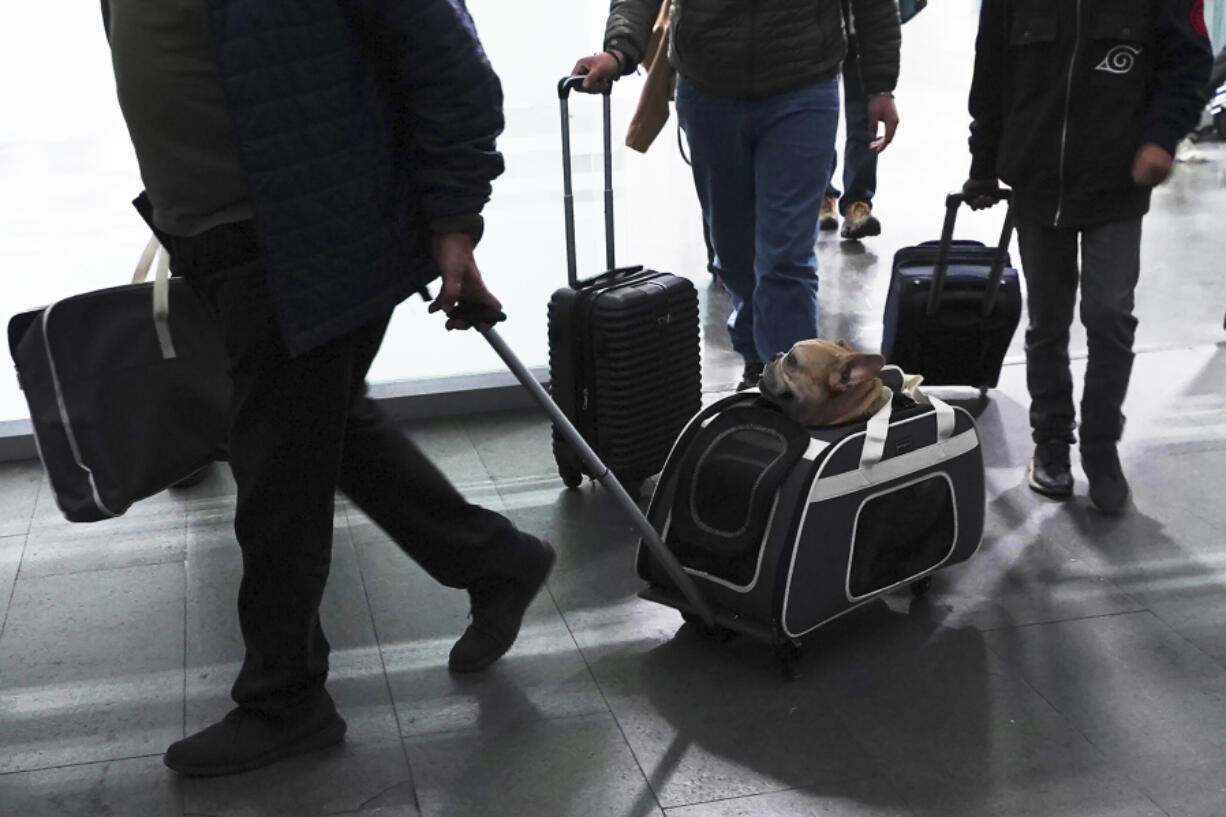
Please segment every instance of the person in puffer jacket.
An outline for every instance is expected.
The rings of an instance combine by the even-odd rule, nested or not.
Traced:
[[[839,110],[837,78],[848,47],[839,0],[673,0],[669,58],[677,70],[676,108],[690,145],[694,180],[715,256],[714,270],[730,294],[733,307],[728,323],[732,346],[746,364],[739,389],[756,386],[764,364],[797,342],[819,336],[817,257],[815,251],[818,217],[832,162]],[[892,93],[897,82],[901,41],[897,0],[849,0],[857,25],[861,77],[869,98],[869,128],[878,152],[892,141],[898,121]],[[601,54],[579,60],[572,73],[587,75],[582,87],[587,92],[604,91],[615,78],[633,72],[642,58],[662,0],[612,0]]]
[[[329,647],[319,612],[331,561],[335,494],[338,489],[441,584],[468,592],[472,621],[449,653],[450,670],[480,671],[503,655],[516,639],[525,609],[544,582],[554,558],[551,546],[514,528],[502,514],[469,503],[367,394],[365,379],[397,303],[441,276],[442,289],[432,308],[448,313],[447,328],[468,328],[457,303],[499,308],[475,264],[473,249],[483,230],[481,211],[504,164],[494,145],[503,125],[501,87],[460,0],[293,0],[101,0],[119,99],[146,190],[136,204],[168,251],[171,266],[215,313],[231,360],[234,400],[227,451],[237,490],[234,528],[243,559],[237,614],[246,654],[230,694],[237,705],[222,720],[169,746],[164,764],[185,776],[216,776],[246,771],[342,741],[347,727],[327,691]]]
[[[1116,449],[1124,428],[1122,408],[1131,375],[1135,332],[1134,293],[1139,277],[1142,217],[1149,209],[1151,190],[1169,176],[1177,143],[1198,123],[1213,57],[1203,18],[1203,0],[983,0],[970,102],[972,170],[964,188],[975,208],[994,204],[998,178],[1012,187],[1012,202],[1028,293],[1029,325],[1026,334],[1027,375],[1035,452],[1030,465],[1029,486],[1038,493],[1063,499],[1073,494],[1070,454],[1076,423],[1068,345],[1080,278],[1081,320],[1087,331],[1089,353],[1081,409],[1080,450],[1092,505],[1104,513],[1119,513],[1127,507],[1131,493]]]

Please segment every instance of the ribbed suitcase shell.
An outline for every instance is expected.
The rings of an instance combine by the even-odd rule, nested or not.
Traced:
[[[551,382],[553,397],[598,454],[622,481],[636,483],[659,472],[677,435],[701,406],[701,374],[698,297],[691,281],[668,273],[640,271],[603,277],[584,289],[561,288],[553,294],[548,307]],[[562,476],[570,485],[583,470],[578,454],[555,431],[553,448]]]

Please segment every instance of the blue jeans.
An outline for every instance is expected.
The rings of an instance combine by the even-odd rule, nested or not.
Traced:
[[[831,164],[831,178],[826,191],[827,196],[840,197],[839,211],[844,214],[852,202],[861,201],[871,205],[877,184],[877,154],[871,149],[868,131],[868,97],[862,86],[853,45],[849,45],[848,56],[843,66],[844,106],[846,130],[846,139],[844,153],[843,192],[834,185],[837,156],[836,151]]]
[[[827,184],[839,110],[837,80],[825,80],[800,89],[760,99],[729,98],[703,92],[679,76],[676,97],[677,114],[688,139],[696,188],[714,251],[718,276],[731,295],[733,309],[728,322],[732,345],[747,363],[768,361],[775,353],[787,351],[796,341],[818,337],[817,258],[814,250],[819,206]]]

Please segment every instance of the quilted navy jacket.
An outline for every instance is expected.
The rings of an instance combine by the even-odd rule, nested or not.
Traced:
[[[480,234],[480,212],[504,163],[494,144],[503,126],[501,86],[480,45],[462,0],[208,0],[218,61],[253,208],[263,268],[288,348],[296,355],[345,334],[386,313],[439,274],[428,252],[433,234],[458,230]],[[104,19],[109,17],[107,0],[102,0]]]

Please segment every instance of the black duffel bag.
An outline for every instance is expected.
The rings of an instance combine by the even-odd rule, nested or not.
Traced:
[[[88,522],[121,516],[135,501],[153,495],[197,471],[221,455],[228,426],[231,385],[226,351],[216,319],[184,279],[170,278],[166,254],[154,238],[145,249],[131,284],[74,296],[11,318],[8,329],[9,346],[29,409],[39,451],[59,508],[70,522]],[[145,282],[156,255],[159,259],[154,282]]]

